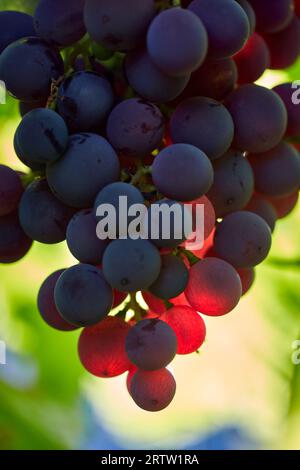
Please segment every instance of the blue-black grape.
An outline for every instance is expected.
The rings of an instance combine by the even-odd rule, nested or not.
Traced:
[[[256,276],[255,269],[253,268],[240,268],[236,269],[239,276],[241,280],[242,286],[242,296],[243,296],[249,291],[253,284],[255,280],[255,274]]]
[[[299,99],[299,88],[295,89],[292,83],[283,83],[272,89],[280,96],[284,103],[287,110],[288,116],[288,123],[286,135],[290,137],[295,137],[300,135],[300,107],[297,103]],[[295,102],[295,97],[296,99],[296,105]]]
[[[300,20],[296,15],[292,20],[286,28],[276,33],[270,34],[264,34],[264,38],[267,44],[268,48],[270,52],[271,62],[270,69],[280,69],[287,68],[294,64],[297,60],[299,56],[300,52]]]
[[[4,216],[0,217],[0,263],[12,263],[18,261],[25,256],[31,247],[32,241],[24,232],[19,222],[18,212],[16,211]]]
[[[39,0],[34,17],[34,24],[38,36],[58,46],[69,46],[78,41],[83,37],[86,31],[83,19],[83,12],[85,0],[61,0],[57,1],[49,0]]]
[[[267,198],[275,209],[277,217],[281,219],[286,217],[293,211],[297,204],[299,199],[299,190],[289,196],[282,198]]]
[[[118,180],[120,172],[120,165],[117,154],[108,142],[102,137],[95,134],[84,133],[80,134],[75,134],[70,137],[68,149],[61,159],[47,167],[47,179],[50,186],[55,195],[63,202],[67,205],[78,208],[89,208],[93,207],[94,201],[99,191],[108,184]]]
[[[167,300],[174,298],[178,296],[185,290],[188,280],[189,272],[182,259],[171,254],[162,256],[162,263],[161,270],[159,276],[155,282],[150,286],[149,291],[158,298]]]
[[[214,245],[216,252],[220,257],[237,268],[244,268],[253,267],[261,263],[267,256],[270,250],[272,240],[271,235],[271,231],[267,223],[259,215],[246,211],[239,211],[225,216],[222,222],[217,227],[214,240]]]
[[[95,0],[87,0],[85,6],[85,24],[88,32],[95,41],[103,44],[109,49],[120,51],[126,51],[131,50],[138,46],[146,31],[148,26],[155,14],[155,4],[154,0],[127,0],[125,3],[124,0]]]
[[[51,163],[57,160],[65,151],[68,144],[69,136],[67,127],[63,119],[55,112],[49,109],[38,108],[25,115],[17,129],[17,139],[19,148],[22,154],[26,156],[26,160],[30,165]]]
[[[23,117],[28,113],[35,109],[40,108],[44,108],[46,105],[46,100],[44,100],[42,101],[25,102],[21,101],[19,103],[19,112],[21,117]]]
[[[190,77],[189,74],[175,77],[166,75],[154,64],[146,50],[140,48],[128,54],[125,60],[125,69],[128,81],[130,85],[135,91],[139,95],[145,99],[158,103],[166,103],[178,97],[182,93],[188,82]]]
[[[191,201],[200,197],[206,193],[212,185],[214,176],[212,165],[206,154],[193,145],[185,144],[176,144],[167,147],[160,152],[155,159],[152,168],[152,173],[153,181],[160,193],[167,197],[180,201]]]
[[[183,101],[176,109],[171,118],[170,124],[171,138],[174,143],[185,143],[193,145],[197,147],[204,152],[210,159],[215,160],[224,154],[229,148],[232,142],[234,134],[234,128],[233,121],[229,112],[222,104],[210,98],[202,97],[195,97]]]
[[[64,271],[64,272],[57,281],[54,294],[56,307],[66,321],[77,326],[91,326],[97,324],[106,317],[111,309],[113,302],[113,291],[104,278],[101,270],[89,264],[79,264]]]
[[[271,6],[269,0],[250,0],[250,3],[255,13],[256,21],[256,26],[257,30],[266,33],[275,33],[284,29],[291,21],[293,16],[294,10],[294,5],[293,0],[273,0]]]
[[[226,101],[226,105],[233,118],[235,129],[233,147],[242,151],[246,151],[258,153],[268,151],[279,143],[286,131],[287,123],[287,112],[283,102],[276,93],[266,88],[253,84],[249,84],[242,86],[231,93]]]
[[[12,43],[20,39],[27,37],[31,37],[35,36],[35,33],[33,21],[33,17],[27,14],[17,11],[0,11],[0,53],[2,53],[4,49]]]
[[[281,142],[280,144],[267,152],[260,154],[250,154],[249,157],[254,173],[255,179],[255,187],[258,192],[271,197],[283,197],[288,196],[300,189],[300,156],[297,150],[292,146],[285,142]]]
[[[250,32],[250,27],[248,18],[242,7],[235,0],[223,0],[220,4],[220,0],[195,0],[188,6],[189,10],[195,13],[202,21],[207,31],[209,43],[208,54],[209,58],[224,58],[232,56],[242,48],[248,39]]]
[[[243,209],[250,199],[254,190],[254,176],[251,166],[248,161],[241,152],[230,150],[221,158],[214,163],[214,181],[212,186],[207,195],[209,199],[212,203],[216,212],[217,217],[222,217],[228,213]]]
[[[238,2],[245,12],[248,18],[249,23],[250,27],[250,34],[253,34],[256,28],[256,17],[253,8],[249,2],[249,0],[235,0]]]
[[[161,369],[169,364],[175,356],[177,351],[177,338],[175,333],[166,323],[156,319],[145,319],[136,324],[129,332],[126,339],[126,352],[131,362],[140,369],[150,371]]]
[[[150,25],[147,35],[147,47],[150,56],[159,69],[168,75],[175,76],[181,76],[189,74],[197,69],[203,62],[206,56],[208,47],[208,40],[206,31],[200,19],[193,12],[179,8],[172,8],[164,11],[157,15]]]
[[[162,199],[149,207],[144,220],[143,229],[149,240],[155,245],[160,248],[175,248],[188,238],[191,234],[193,226],[192,219],[192,215],[189,209],[185,208],[184,204],[173,200],[166,199]]]
[[[108,244],[108,241],[98,239],[96,232],[96,228],[97,224],[95,216],[92,210],[88,209],[76,213],[70,221],[67,228],[66,237],[69,250],[76,259],[82,263],[97,265],[101,265],[103,254]]]
[[[59,201],[52,193],[45,179],[40,180],[36,180],[28,186],[23,195],[20,202],[19,213],[21,225],[24,231],[31,239],[47,244],[54,244],[65,240],[67,226],[74,213],[74,209],[66,206]]]
[[[23,188],[21,180],[19,174],[10,168],[4,165],[0,165],[0,216],[6,215],[17,210],[19,202],[23,192]]]
[[[270,53],[266,43],[262,36],[256,33],[254,33],[249,39],[243,49],[239,53],[234,56],[234,60],[237,66],[238,72],[238,80],[239,84],[242,84],[254,82],[259,79],[270,65]]]
[[[139,370],[134,373],[131,380],[129,389],[130,395],[136,404],[142,409],[151,412],[156,412],[161,411],[167,407],[172,401],[175,395],[176,389],[176,383],[174,378],[170,371],[164,368],[163,369],[152,371],[147,371]]]
[[[66,79],[59,88],[57,100],[57,109],[59,113],[64,119],[68,126],[69,130],[73,133],[77,132],[94,131],[100,130],[105,120],[113,105],[114,101],[113,91],[109,81],[93,72],[84,71],[78,72]]]
[[[72,331],[78,328],[77,327],[65,321],[60,314],[57,309],[55,304],[54,295],[54,291],[57,281],[61,275],[65,270],[63,269],[57,271],[53,273],[45,280],[40,288],[37,301],[39,312],[43,320],[51,327],[57,330],[64,331]]]
[[[64,68],[62,58],[56,49],[51,47],[48,43],[38,38],[30,37],[13,43],[4,50],[0,57],[0,79],[4,81],[9,93],[21,101],[39,101],[49,98],[52,80],[56,80],[63,74]]]
[[[109,237],[114,238],[118,237],[123,233],[127,237],[129,224],[135,217],[128,214],[128,210],[135,204],[142,205],[146,212],[146,206],[144,206],[144,197],[138,188],[130,184],[121,182],[116,182],[108,185],[100,191],[96,198],[94,207],[96,216],[99,221],[103,220],[106,215],[100,214],[102,215],[97,214],[97,211],[100,206],[107,204],[111,205],[115,210],[116,220],[112,227],[112,231],[108,228]],[[125,197],[124,204],[125,203],[127,207],[122,208],[122,202],[120,206],[120,197]]]
[[[269,226],[272,232],[274,231],[277,218],[278,218],[277,213],[274,207],[271,202],[267,199],[255,193],[245,208],[246,211],[254,212],[265,220]]]
[[[105,252],[103,258],[103,272],[106,279],[112,287],[122,292],[134,292],[147,289],[158,278],[161,267],[161,260],[159,252],[148,240],[136,239],[138,240],[126,239],[115,240],[110,243]]]
[[[19,140],[18,133],[16,130],[14,137],[14,141],[13,143],[15,152],[18,158],[21,162],[32,170],[35,171],[43,173],[45,172],[45,165],[40,163],[30,161],[30,160],[24,153],[19,144]]]
[[[164,118],[158,107],[151,103],[137,98],[134,98],[124,101],[117,105],[112,111],[107,122],[107,137],[112,146],[119,152],[125,155],[135,156],[139,157],[147,155],[160,146],[163,139],[164,133]]]
[[[229,95],[229,94],[236,86],[238,77],[237,68],[235,62],[230,58],[224,58],[226,59],[212,60],[208,60],[192,74],[188,83],[182,94],[178,98],[177,102],[187,98],[201,96],[215,99],[215,100],[220,101]]]

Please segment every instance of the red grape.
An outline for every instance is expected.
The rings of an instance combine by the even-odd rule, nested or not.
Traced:
[[[78,348],[80,360],[87,371],[98,377],[107,378],[114,377],[122,374],[129,369],[131,365],[125,350],[125,343],[126,337],[131,328],[129,324],[117,317],[108,317],[95,326],[86,328],[82,332],[79,341]]]
[[[242,292],[242,288],[241,281],[235,269],[228,263],[220,259],[214,258],[207,258],[193,265],[190,271],[190,278],[185,294],[191,306],[203,314],[210,316],[221,316],[226,314],[233,310],[237,305],[240,299]]]
[[[186,306],[177,306],[166,311],[160,318],[164,321],[174,330],[177,337],[178,345],[177,354],[183,355],[190,354],[198,350],[204,342],[206,334],[206,329],[204,321],[196,311],[190,307]]]

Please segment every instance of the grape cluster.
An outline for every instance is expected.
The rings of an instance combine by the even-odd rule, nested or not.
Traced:
[[[169,405],[175,395],[176,383],[167,367],[177,354],[190,354],[198,351],[205,339],[206,329],[203,316],[222,316],[232,311],[254,282],[255,267],[267,257],[271,246],[271,235],[277,220],[289,214],[297,203],[300,180],[300,160],[297,143],[300,133],[300,108],[293,103],[294,88],[288,82],[270,90],[254,83],[269,68],[284,68],[294,64],[300,53],[300,2],[291,0],[181,0],[40,0],[33,18],[20,12],[0,12],[0,77],[10,94],[19,101],[21,121],[15,133],[14,144],[17,156],[28,169],[26,174],[0,165],[0,263],[13,263],[26,255],[34,241],[51,245],[66,240],[69,250],[79,263],[51,274],[44,282],[38,294],[38,308],[45,323],[58,330],[67,331],[83,328],[79,340],[79,356],[84,368],[97,377],[113,377],[128,372],[127,387],[132,398],[143,410],[158,411]],[[184,218],[184,203],[190,203],[190,216],[194,225],[197,203],[204,206],[204,247],[194,248],[172,228],[166,240],[158,229],[158,238],[122,238],[122,223],[115,227],[115,235],[105,240],[98,236],[97,225],[104,218],[96,209],[102,204],[111,204],[122,219],[121,196],[126,196],[129,205],[141,204],[148,215],[153,204],[177,207]],[[143,309],[135,296],[140,291],[149,309]]]

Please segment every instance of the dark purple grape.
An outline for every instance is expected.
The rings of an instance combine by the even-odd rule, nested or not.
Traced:
[[[242,48],[246,42],[250,34],[250,27],[248,18],[242,7],[235,0],[223,0],[220,4],[220,0],[193,0],[189,6],[189,10],[195,13],[202,21],[207,31],[209,41],[208,58],[224,58],[232,56]]]
[[[212,165],[206,154],[193,145],[185,144],[176,144],[164,148],[157,156],[154,161],[152,168],[152,173],[153,181],[158,190],[165,196],[180,201],[191,201],[200,197],[207,193],[213,182],[214,177]]]
[[[52,163],[61,157],[67,148],[69,137],[67,126],[62,118],[55,112],[49,109],[39,108],[31,111],[24,116],[16,131],[18,144],[22,155],[26,155],[26,159],[30,165],[43,164]]]
[[[293,0],[272,0],[272,4],[270,6],[270,0],[249,0],[251,5],[254,10],[256,19],[256,26],[257,30],[266,33],[275,33],[284,29],[291,21],[293,16],[294,8]]]
[[[50,93],[51,83],[63,75],[64,69],[62,58],[56,49],[51,47],[48,43],[38,38],[30,37],[31,38],[22,39],[8,46],[2,53],[0,57],[0,79],[3,80],[9,93],[13,96],[22,101],[30,102],[35,101],[47,100]]]
[[[27,253],[31,247],[32,241],[24,232],[19,222],[18,212],[14,212],[4,216],[0,217],[0,263],[13,263],[23,258]]]
[[[144,370],[151,371],[160,369],[168,365],[175,357],[177,350],[177,338],[175,333],[166,323],[156,319],[145,319],[136,324],[129,332],[126,339],[126,351],[130,361],[138,368]]]
[[[74,74],[69,77],[63,82],[59,88],[57,100],[57,109],[59,113],[65,121],[71,133],[82,132],[86,132],[99,131],[102,127],[107,117],[113,106],[114,102],[113,90],[108,80],[92,72],[82,71]]]
[[[216,212],[217,217],[222,217],[228,213],[243,209],[252,196],[254,189],[254,176],[251,166],[248,161],[241,152],[230,150],[221,158],[214,163],[214,182],[207,195],[209,199],[212,203]]]
[[[294,147],[285,142],[281,142],[280,144],[267,152],[260,154],[250,154],[249,157],[254,173],[255,181],[255,187],[258,192],[267,196],[274,197],[283,197],[288,196],[300,189],[300,155]]]
[[[259,195],[255,194],[245,208],[246,211],[254,212],[265,220],[273,233],[277,219],[277,214],[275,209],[272,204],[268,200],[263,197]]]
[[[83,37],[86,31],[83,19],[83,12],[85,0],[61,0],[57,1],[49,0],[39,0],[39,2],[35,12],[34,21],[35,28],[38,36],[58,46],[69,46],[78,41]]]
[[[246,211],[240,211],[227,215],[217,227],[214,240],[214,245],[217,255],[237,268],[244,268],[253,267],[261,263],[267,256],[270,250],[272,240],[271,235],[271,231],[267,223],[259,215]]]
[[[19,209],[20,223],[24,231],[31,239],[47,244],[54,244],[64,241],[66,237],[66,231],[68,224],[74,213],[74,209],[64,205],[53,195],[46,180],[36,180],[27,187],[21,199]]]
[[[178,97],[183,91],[189,81],[190,75],[188,74],[183,76],[175,77],[168,76],[161,71],[153,62],[150,58],[147,52],[143,49],[138,49],[126,55],[125,64],[125,69],[128,81],[130,85],[138,95],[147,100],[157,103],[166,103]]]
[[[264,37],[270,52],[271,62],[270,69],[282,69],[287,68],[294,64],[297,60],[299,56],[300,52],[300,19],[295,16],[294,17],[287,27],[283,30],[273,34],[265,34]]]
[[[287,120],[287,113],[283,102],[276,93],[266,88],[253,84],[248,84],[242,86],[231,93],[226,101],[226,105],[233,118],[235,129],[235,133],[233,143],[233,147],[242,151],[246,151],[259,153],[269,150],[278,144],[286,132]]]
[[[150,286],[149,291],[158,298],[168,300],[174,298],[178,296],[185,290],[188,280],[189,272],[182,259],[171,254],[162,256],[162,263],[161,270],[159,276],[155,282]]]
[[[234,56],[234,60],[237,66],[238,72],[238,80],[239,84],[244,84],[254,82],[259,79],[270,65],[270,53],[266,43],[264,39],[258,34],[254,33],[249,39],[243,49],[239,53]]]
[[[6,215],[17,210],[19,202],[23,192],[23,188],[21,180],[19,174],[10,168],[4,165],[0,165],[0,216]]]
[[[98,238],[96,233],[97,223],[95,216],[92,210],[84,210],[75,214],[68,224],[66,235],[67,244],[70,251],[75,258],[82,263],[97,265],[102,263],[103,254],[108,244],[108,240],[101,240]]]
[[[35,36],[35,32],[33,22],[33,17],[27,14],[17,11],[0,11],[0,53],[4,52],[4,49],[14,42],[20,39],[27,37],[31,37]]]
[[[57,271],[53,273],[45,280],[40,289],[38,295],[38,300],[37,300],[39,312],[44,321],[51,327],[57,330],[64,331],[72,331],[78,328],[74,325],[72,325],[64,320],[58,311],[55,304],[54,297],[54,291],[57,281],[61,275],[64,271],[64,269]]]
[[[171,117],[170,128],[171,138],[174,143],[182,143],[194,145],[204,152],[211,160],[215,160],[224,154],[229,148],[232,142],[234,134],[234,125],[230,114],[226,108],[220,103],[210,98],[200,97],[195,97],[183,101],[176,109]]]
[[[235,62],[230,57],[225,59],[213,60],[208,60],[192,74],[190,79],[183,93],[179,97],[175,102],[180,102],[185,98],[201,96],[212,98],[218,101],[223,100],[236,86],[238,77],[237,68]]]
[[[126,51],[134,49],[142,41],[148,26],[155,14],[155,4],[154,0],[125,0],[100,0],[86,0],[85,9],[85,24],[89,34],[98,43],[102,44],[109,49],[120,51]]]
[[[106,317],[111,309],[113,302],[113,293],[111,288],[105,280],[100,269],[88,264],[79,264],[64,271],[58,280],[55,287],[55,303],[58,310],[64,319],[71,324],[81,327],[93,326],[98,323]]]
[[[135,240],[129,239],[125,239],[115,240],[110,243],[105,252],[103,258],[103,272],[106,280],[111,286],[121,292],[135,292],[146,289],[155,282],[159,275],[161,267],[161,260],[159,252],[149,241],[140,239]]]
[[[159,147],[163,139],[164,133],[164,119],[158,107],[151,103],[143,100],[133,98],[122,102],[113,109],[107,121],[107,133],[108,139],[111,144],[116,150],[124,155],[127,155],[139,157],[147,155]]]
[[[172,8],[163,11],[156,16],[149,27],[147,35],[147,46],[150,57],[160,70],[171,76],[181,76],[189,74],[197,69],[203,62],[207,53],[208,43],[207,34],[203,24],[196,14],[191,11],[178,8]]]
[[[89,133],[82,133],[80,134],[75,134],[70,137],[68,148],[62,158],[47,167],[47,178],[49,185],[55,196],[65,204],[80,209],[93,207],[94,202],[97,195],[100,190],[107,185],[118,180],[120,172],[120,164],[117,154],[107,140],[98,135]]]

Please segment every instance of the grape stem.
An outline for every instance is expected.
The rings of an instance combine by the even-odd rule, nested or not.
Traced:
[[[141,182],[146,178],[144,177],[152,174],[152,168],[153,167],[140,165],[137,170],[135,174],[133,176],[131,180],[131,184],[134,185],[136,185]]]
[[[126,319],[126,315],[129,310],[133,311],[134,315],[133,319],[137,321],[139,321],[143,319],[143,317],[145,317],[147,313],[147,311],[141,307],[136,298],[136,293],[132,294],[130,294],[130,300],[125,304],[124,308],[117,313],[116,316],[121,317],[125,320]]]
[[[192,266],[200,261],[201,260],[194,255],[194,254],[182,247],[178,247],[174,252],[175,255],[184,255],[187,259],[190,265],[191,266]]]
[[[37,178],[41,176],[42,175],[38,172],[36,172],[30,171],[30,172],[23,175],[21,175],[21,179],[23,187],[26,188]]]
[[[142,308],[138,302],[136,297],[136,293],[132,294],[130,294],[129,309],[130,311],[131,309],[134,313],[134,319],[137,321],[139,321],[143,319],[143,318],[147,313],[147,311]]]

